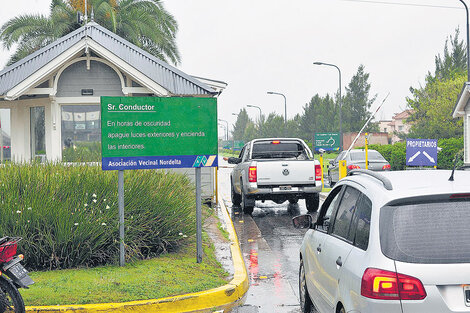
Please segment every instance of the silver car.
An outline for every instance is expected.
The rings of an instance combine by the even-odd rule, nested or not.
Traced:
[[[339,160],[346,160],[347,173],[355,169],[366,169],[365,153],[365,149],[354,149],[347,153],[347,151],[342,151],[335,159],[330,161],[328,172],[327,180],[331,187],[338,182],[339,178]],[[387,171],[391,169],[389,162],[376,150],[368,149],[368,169],[374,171]]]
[[[455,179],[450,180],[451,171],[441,170],[427,170],[386,172],[380,173],[364,170],[355,170],[337,184],[328,195],[321,208],[315,223],[310,214],[293,218],[294,226],[309,228],[304,238],[300,251],[299,287],[302,312],[336,313],[340,312],[369,313],[425,313],[470,312],[470,171],[455,171]]]

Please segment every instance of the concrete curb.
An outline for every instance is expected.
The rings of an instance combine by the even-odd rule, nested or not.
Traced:
[[[229,236],[231,242],[230,246],[234,270],[234,277],[229,283],[223,286],[205,291],[166,298],[118,303],[89,304],[83,305],[45,306],[26,307],[26,312],[115,312],[213,312],[219,310],[227,310],[244,303],[249,286],[248,277],[236,232],[228,211],[222,199],[219,202],[226,225]]]

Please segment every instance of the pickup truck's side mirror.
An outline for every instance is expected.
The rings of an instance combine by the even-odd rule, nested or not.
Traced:
[[[239,158],[233,157],[229,157],[228,160],[227,160],[229,164],[237,164],[241,163],[241,159]]]
[[[292,221],[295,229],[296,228],[299,229],[312,228],[314,222],[312,216],[308,214],[304,214],[306,215],[300,215],[293,218],[292,217]]]

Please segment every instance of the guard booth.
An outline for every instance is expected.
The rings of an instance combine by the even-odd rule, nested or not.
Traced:
[[[0,109],[10,109],[11,139],[11,161],[28,162],[32,160],[46,161],[98,161],[100,152],[100,96],[151,96],[217,97],[227,85],[223,82],[191,76],[162,61],[94,22],[89,23],[6,68],[0,72]],[[213,178],[202,184],[212,189]],[[206,173],[203,177],[211,177],[212,173]]]

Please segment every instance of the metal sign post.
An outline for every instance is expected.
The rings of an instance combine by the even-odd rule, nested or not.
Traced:
[[[201,169],[202,168],[199,167],[195,168],[195,173],[196,195],[196,222],[197,248],[197,263],[201,263],[202,261],[202,219],[201,196]]]
[[[124,234],[124,171],[119,169],[118,174],[118,197],[119,219],[119,223],[120,245],[120,266],[124,266],[125,264],[125,257]]]

